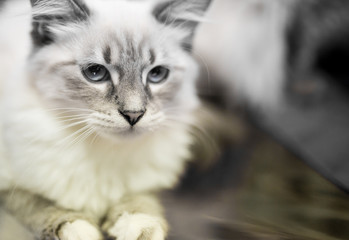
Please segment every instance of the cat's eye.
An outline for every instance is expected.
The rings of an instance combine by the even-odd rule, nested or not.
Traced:
[[[107,80],[110,77],[109,72],[103,65],[95,64],[96,65],[91,65],[88,67],[82,70],[82,72],[85,77],[88,80],[92,82],[99,82]]]
[[[148,81],[152,83],[159,83],[167,79],[169,75],[170,71],[166,68],[161,66],[158,66],[154,68],[148,73],[147,80]]]

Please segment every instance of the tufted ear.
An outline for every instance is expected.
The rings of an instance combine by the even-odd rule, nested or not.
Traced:
[[[153,11],[153,14],[157,21],[163,24],[175,27],[183,28],[183,29],[188,31],[188,37],[183,41],[184,46],[190,48],[195,31],[195,30],[199,23],[203,19],[204,15],[210,4],[212,0],[161,0],[156,6]]]
[[[31,35],[35,46],[42,46],[47,45],[53,42],[55,37],[54,33],[54,29],[60,26],[65,26],[70,23],[76,23],[84,21],[87,21],[90,15],[90,12],[83,0],[30,0],[33,8],[32,22],[32,26],[33,26]]]

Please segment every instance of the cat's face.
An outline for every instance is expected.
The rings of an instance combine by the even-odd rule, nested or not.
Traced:
[[[46,105],[52,108],[61,108],[63,113],[76,122],[80,122],[100,134],[115,137],[153,131],[160,127],[169,127],[172,122],[184,122],[198,103],[195,91],[195,80],[197,73],[197,65],[184,45],[192,33],[192,29],[183,20],[173,16],[169,9],[185,9],[192,6],[187,1],[163,1],[159,3],[147,1],[93,1],[84,3],[76,0],[72,1],[79,6],[73,10],[67,8],[68,2],[63,1],[58,4],[61,8],[58,19],[56,13],[52,17],[47,5],[38,5],[34,26],[33,35],[36,48],[30,61],[31,79],[35,88]],[[196,12],[199,6],[203,10],[207,5],[193,1]],[[57,4],[58,1],[42,1]]]

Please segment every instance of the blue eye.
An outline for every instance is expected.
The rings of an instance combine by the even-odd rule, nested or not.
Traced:
[[[92,82],[100,82],[108,79],[109,75],[109,72],[104,66],[97,64],[93,65],[92,65],[87,68],[82,70],[82,72],[85,77],[88,80]]]
[[[154,68],[148,73],[147,80],[152,83],[159,83],[167,79],[170,72],[167,68],[160,66]]]

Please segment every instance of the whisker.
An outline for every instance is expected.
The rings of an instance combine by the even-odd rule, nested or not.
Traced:
[[[77,125],[86,124],[90,121],[86,119],[79,121],[71,123],[71,124],[66,125],[61,128],[57,129],[57,132],[63,131],[63,130],[77,126]]]
[[[61,124],[66,123],[67,123],[78,120],[84,120],[89,121],[86,119],[88,116],[88,115],[86,116],[76,116],[72,117],[68,118],[70,117],[63,118],[63,117],[56,119],[58,121],[55,121]]]
[[[88,126],[85,126],[79,129],[63,139],[58,142],[58,145],[64,144],[65,142],[76,135],[82,133],[80,132],[84,132],[87,129],[91,127],[87,125]]]
[[[202,55],[198,53],[193,49],[191,49],[191,53],[194,55],[199,58],[199,59],[202,63],[205,69],[206,74],[207,78],[208,86],[211,91],[212,89],[212,83],[211,74],[210,70],[209,65],[206,60]]]
[[[207,143],[214,151],[218,151],[217,144],[214,140],[213,136],[211,136],[209,132],[205,129],[197,125],[196,126],[193,122],[182,120],[184,119],[173,118],[169,118],[167,123],[165,123],[165,127],[166,126],[169,128],[175,128],[179,124],[183,124],[189,126],[188,131],[200,142],[204,144],[205,143]]]
[[[94,110],[81,108],[53,108],[49,109],[44,110],[48,112],[63,111],[81,111],[90,112],[94,112]]]
[[[37,158],[38,160],[42,160],[49,159],[48,156],[49,158],[48,154],[51,155],[53,150],[54,152],[55,150],[56,154],[59,154],[69,142],[67,141],[78,134],[87,130],[91,127],[90,126],[86,126],[74,132],[67,137],[60,141],[56,144],[52,144],[51,147],[52,148],[47,148],[38,155]],[[11,191],[12,195],[13,195],[17,188],[21,178],[22,175],[23,178],[25,174],[25,173],[30,170],[32,166],[36,163],[36,162],[37,161],[33,162],[26,167],[20,176],[18,176],[18,180],[17,183],[14,184]],[[57,148],[57,146],[60,146],[61,144],[61,147]],[[76,124],[80,123],[78,122],[79,123],[74,123]],[[34,141],[36,140],[31,140]]]
[[[83,131],[75,138],[69,143],[70,147],[71,147],[78,144],[83,141],[91,134],[92,134],[93,130],[91,126],[89,126]]]
[[[56,134],[57,133],[58,133],[70,128],[73,127],[86,123],[88,123],[88,120],[83,120],[81,121],[75,122],[64,126],[60,128],[54,130]],[[30,145],[40,140],[44,135],[40,135],[36,137],[35,137],[28,142],[26,143],[24,147],[26,148],[30,147]]]
[[[99,137],[98,133],[95,131],[93,132],[95,136],[93,137],[89,144],[90,146],[94,144],[97,138],[98,137]]]

